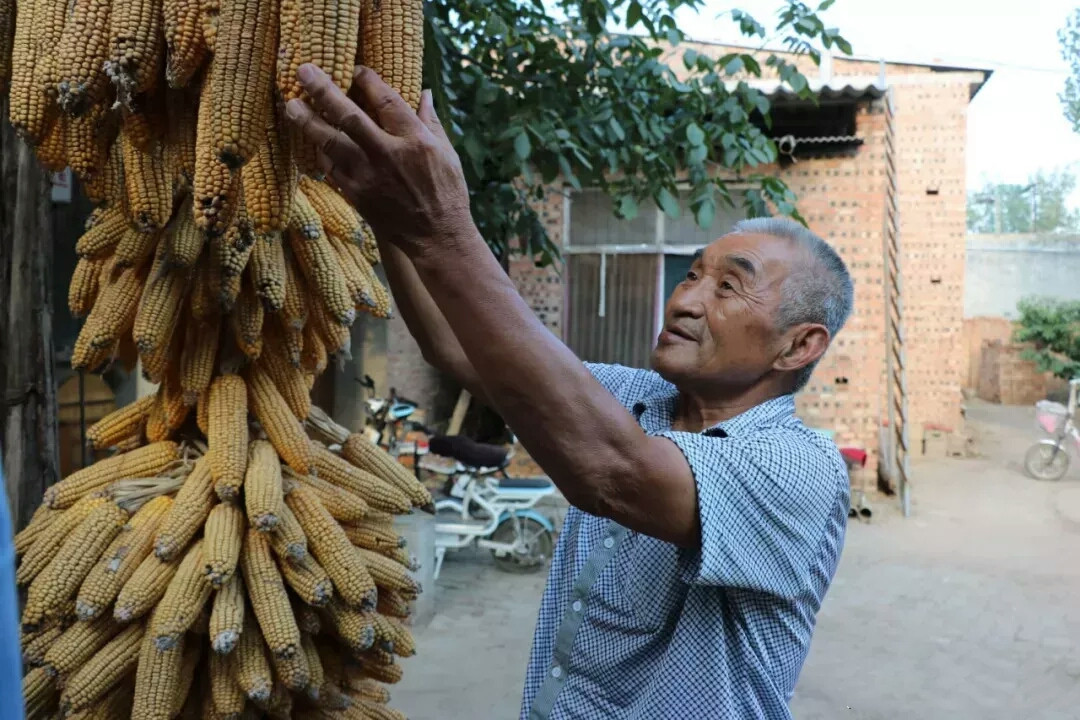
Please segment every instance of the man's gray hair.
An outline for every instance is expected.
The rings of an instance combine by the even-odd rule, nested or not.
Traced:
[[[823,239],[799,223],[786,218],[767,217],[742,220],[733,227],[733,233],[766,235],[788,240],[805,249],[811,257],[811,266],[795,271],[784,281],[782,302],[776,318],[779,329],[785,330],[797,324],[810,323],[821,324],[827,328],[831,338],[835,338],[851,314],[854,292],[852,279],[845,264],[836,251]],[[800,390],[810,381],[816,362],[799,370],[796,375],[795,390]]]

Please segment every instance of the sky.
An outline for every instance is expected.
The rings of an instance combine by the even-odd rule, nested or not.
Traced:
[[[1080,138],[1064,118],[1058,96],[1068,75],[1056,35],[1071,10],[1080,6],[1080,0],[839,0],[823,15],[827,25],[837,27],[852,44],[854,55],[897,60],[994,68],[994,74],[970,105],[968,120],[968,188],[973,191],[988,182],[1023,183],[1033,172],[1071,166],[1080,174]],[[776,9],[784,4],[782,0],[706,0],[705,9],[697,14],[684,10],[677,16],[681,27],[697,40],[738,41],[740,36],[729,19],[716,16],[734,7],[748,11],[767,27],[774,27]],[[1080,208],[1080,190],[1071,199]]]

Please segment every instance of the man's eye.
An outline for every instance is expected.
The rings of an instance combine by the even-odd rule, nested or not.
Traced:
[[[692,271],[688,271],[686,275],[686,280],[691,281],[693,281],[697,279],[697,275],[696,273]]]
[[[734,290],[734,289],[730,282],[726,281],[722,281],[720,284],[720,288],[723,290]]]

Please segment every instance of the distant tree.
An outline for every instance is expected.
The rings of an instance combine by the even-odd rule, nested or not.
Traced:
[[[1027,359],[1035,361],[1040,371],[1049,371],[1060,378],[1069,379],[1080,376],[1080,301],[1071,301],[1034,297],[1021,300],[1018,304],[1020,315],[1017,329],[1014,334],[1014,340],[1031,345],[1022,355]]]
[[[1069,65],[1070,69],[1070,74],[1066,81],[1064,89],[1059,97],[1063,105],[1065,117],[1069,120],[1075,132],[1080,132],[1080,8],[1076,8],[1068,18],[1064,27],[1059,30],[1058,35],[1062,56]]]
[[[1030,177],[1027,185],[1000,183],[991,183],[979,190],[969,194],[967,209],[967,227],[970,232],[981,233],[1075,232],[1080,230],[1080,210],[1070,209],[1067,204],[1068,197],[1076,187],[1077,178],[1071,171],[1064,169],[1052,171],[1041,171]]]

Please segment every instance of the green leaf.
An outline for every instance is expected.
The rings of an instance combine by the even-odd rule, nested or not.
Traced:
[[[624,194],[619,199],[617,207],[617,213],[622,219],[629,220],[633,220],[638,215],[638,205],[635,199],[630,194]]]
[[[714,221],[716,208],[715,203],[711,197],[702,202],[695,213],[695,218],[697,225],[703,229],[707,229],[711,227]]]
[[[636,0],[632,0],[627,10],[626,23],[626,27],[629,29],[634,27],[642,18],[642,7]]]
[[[515,152],[520,160],[527,160],[531,152],[531,143],[527,134],[523,129],[517,135],[514,140],[514,146]]]
[[[704,144],[705,138],[705,133],[696,123],[692,122],[687,126],[686,133],[686,138],[691,145],[700,146]]]
[[[827,10],[834,4],[836,0],[823,0],[818,6],[816,12],[823,12]]]
[[[654,196],[658,206],[671,218],[678,218],[680,214],[679,204],[676,198],[667,188],[661,187]]]
[[[735,56],[725,65],[724,72],[729,75],[734,75],[740,72],[744,69],[744,63],[741,56]]]
[[[617,140],[621,141],[625,140],[626,136],[625,132],[621,125],[615,117],[612,117],[609,122],[609,126],[613,134]]]
[[[692,48],[689,48],[684,51],[683,58],[683,62],[686,69],[693,69],[699,58],[697,51]]]
[[[708,155],[708,148],[703,144],[691,147],[687,154],[687,164],[690,165],[699,164],[705,161]]]

